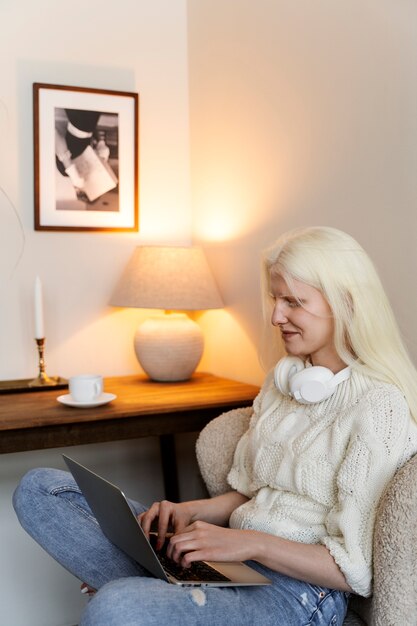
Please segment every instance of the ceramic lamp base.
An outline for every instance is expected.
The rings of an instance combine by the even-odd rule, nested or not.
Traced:
[[[204,343],[203,335],[199,326],[185,314],[174,314],[156,315],[149,318],[139,326],[134,339],[134,344],[136,355],[141,366],[147,375],[152,379],[158,381],[180,381],[189,379],[195,370],[202,356]]]

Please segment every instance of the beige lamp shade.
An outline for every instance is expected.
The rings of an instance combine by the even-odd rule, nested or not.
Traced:
[[[116,306],[172,310],[179,311],[221,308],[223,303],[219,292],[202,249],[198,247],[140,246],[135,249],[110,300],[110,304]],[[203,352],[204,342],[200,327],[183,312],[163,315],[155,315],[147,319],[138,329],[135,335],[134,344],[138,361],[146,373],[154,380],[167,381],[185,380],[191,377],[201,358]]]
[[[136,248],[112,296],[110,304],[117,306],[173,310],[202,310],[220,308],[224,306],[202,248],[196,247],[140,246]]]

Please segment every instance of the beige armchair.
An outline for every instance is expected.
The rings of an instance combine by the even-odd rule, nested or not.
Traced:
[[[344,626],[417,626],[417,454],[394,477],[382,497],[378,509],[374,537],[374,593],[372,598],[368,599],[352,596]],[[247,430],[252,408],[234,409],[223,414],[210,422],[200,433],[196,446],[196,452],[200,470],[210,496],[218,495],[230,489],[225,479],[232,463],[234,450],[240,437]]]

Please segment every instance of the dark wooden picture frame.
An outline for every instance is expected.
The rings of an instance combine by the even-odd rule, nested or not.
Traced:
[[[139,227],[138,204],[138,142],[139,98],[137,93],[38,83],[33,83],[34,152],[34,186],[35,230],[66,231],[137,231]]]

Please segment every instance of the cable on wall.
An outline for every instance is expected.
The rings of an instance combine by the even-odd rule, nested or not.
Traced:
[[[26,241],[24,229],[22,220],[16,207],[2,185],[0,185],[0,191],[6,200],[9,206],[10,206],[18,224],[21,237],[21,244],[19,252],[18,250],[17,258],[13,266],[11,271],[10,278],[12,277],[20,262],[22,258],[24,251]],[[9,128],[9,117],[7,108],[4,102],[0,99],[0,106],[3,110],[5,114],[6,120],[6,127]]]

